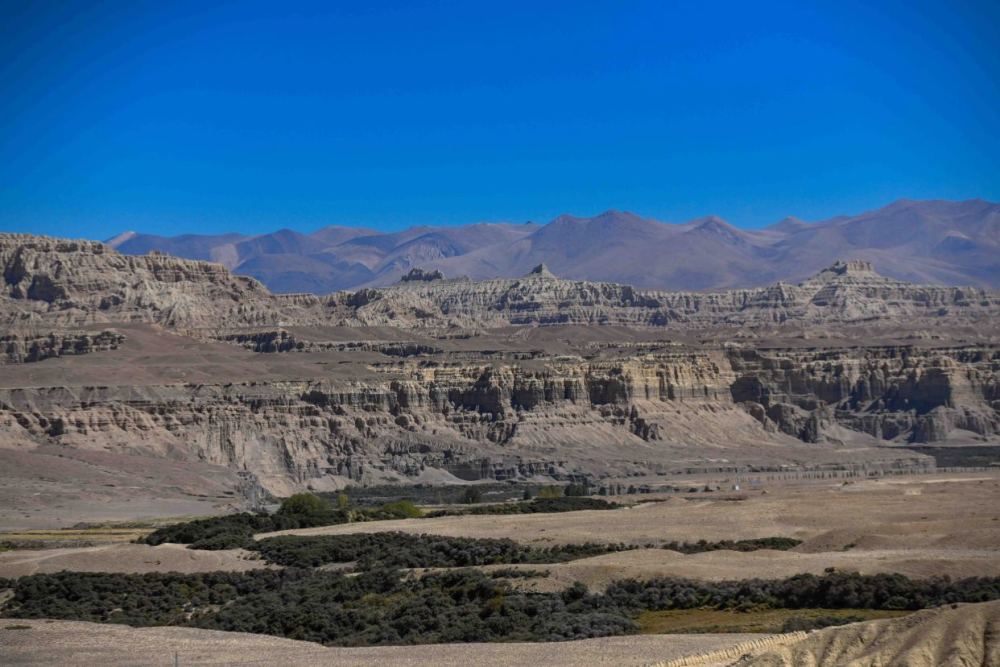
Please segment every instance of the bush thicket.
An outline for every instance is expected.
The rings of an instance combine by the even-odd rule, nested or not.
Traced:
[[[308,516],[326,516],[332,513],[334,509],[330,502],[325,499],[310,493],[299,493],[286,498],[282,503],[277,514],[284,515],[301,517]]]
[[[428,518],[453,515],[468,515],[495,514],[500,515],[517,514],[565,512],[587,510],[602,510],[619,509],[621,505],[600,499],[585,497],[550,497],[540,496],[536,499],[526,502],[520,502],[484,505],[455,510],[449,509],[430,512],[424,515]]]
[[[947,577],[913,580],[901,574],[861,575],[857,573],[834,571],[823,575],[801,574],[782,580],[766,580],[752,579],[716,582],[701,582],[668,578],[644,581],[622,580],[610,583],[604,595],[611,603],[636,609],[653,610],[686,609],[701,607],[744,610],[757,607],[801,609],[810,608],[904,610],[913,610],[959,602],[981,602],[1000,598],[1000,578],[976,577],[954,581]]]
[[[456,570],[417,577],[401,577],[399,572],[378,568],[351,577],[330,571],[290,569],[190,574],[121,574],[66,572],[25,576],[13,582],[13,596],[2,611],[7,618],[46,618],[121,623],[137,626],[168,624],[268,634],[335,645],[370,645],[482,641],[548,641],[623,634],[636,630],[633,619],[643,610],[710,608],[747,610],[759,608],[916,609],[959,602],[977,602],[1000,599],[1000,578],[972,578],[954,581],[946,577],[912,580],[897,574],[865,575],[835,572],[822,575],[799,575],[787,579],[709,582],[678,579],[628,580],[611,583],[604,594],[592,594],[579,582],[560,592],[539,593],[516,590],[506,581],[475,570]]]
[[[66,572],[21,578],[6,613],[9,617],[71,619],[145,626],[167,624],[266,634],[344,646],[483,641],[553,641],[622,634],[635,630],[635,623],[622,611],[601,609],[599,597],[516,592],[507,582],[470,569],[403,579],[394,571],[375,570],[351,577],[332,572],[295,570],[265,571],[243,573],[173,574],[134,575]]]
[[[466,504],[473,504],[481,502],[482,498],[482,494],[480,490],[473,486],[466,488],[462,496],[462,502]]]
[[[310,536],[279,536],[258,541],[254,546],[269,563],[297,567],[315,567],[328,564],[345,563],[356,563],[356,568],[362,570],[388,567],[403,568],[460,567],[516,563],[556,563],[634,548],[624,545],[582,544],[558,545],[542,548],[524,546],[508,539],[485,539],[408,534],[397,532],[382,532],[338,535]]]
[[[279,510],[273,514],[261,513],[244,513],[207,518],[175,524],[157,529],[141,540],[153,546],[165,543],[187,544],[190,549],[217,550],[240,548],[254,548],[253,534],[257,533],[315,527],[353,522],[413,518],[421,516],[422,512],[410,501],[402,500],[371,508],[334,508],[329,501],[311,494],[297,494],[285,500]]]
[[[801,540],[783,537],[767,537],[734,541],[730,540],[724,540],[713,542],[702,540],[691,543],[672,542],[664,544],[661,548],[688,554],[702,553],[707,551],[728,550],[743,552],[747,552],[765,549],[776,550],[789,550],[800,544]]]

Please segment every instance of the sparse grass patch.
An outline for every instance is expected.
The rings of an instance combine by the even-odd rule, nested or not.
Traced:
[[[118,543],[133,542],[146,536],[152,529],[124,527],[89,527],[81,528],[38,530],[25,530],[0,533],[0,551],[85,547]]]

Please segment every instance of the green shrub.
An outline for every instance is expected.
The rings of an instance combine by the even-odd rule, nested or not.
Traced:
[[[780,550],[789,550],[802,543],[794,538],[778,537],[768,537],[735,541],[727,540],[712,542],[703,540],[693,543],[681,543],[676,541],[664,544],[662,548],[680,552],[686,554],[693,554],[719,550],[729,550],[743,552],[749,552],[763,549]]]
[[[373,507],[401,499],[409,500],[420,506],[430,504],[440,505],[451,504],[465,504],[463,495],[471,486],[480,492],[480,502],[505,502],[514,497],[520,498],[526,488],[533,493],[538,485],[508,482],[479,482],[472,484],[436,485],[421,483],[402,485],[379,485],[362,487],[354,486],[345,489],[341,492],[349,494],[352,507]],[[319,492],[316,494],[335,502],[337,493]]]
[[[918,609],[960,602],[978,602],[1000,599],[1000,578],[951,579],[944,577],[915,580],[896,574],[830,573],[822,576],[799,575],[782,580],[701,581],[680,579],[626,580],[610,583],[603,594],[591,593],[580,583],[559,592],[542,593],[518,591],[502,578],[471,570],[457,570],[405,578],[396,571],[378,568],[353,576],[332,572],[288,568],[238,572],[132,574],[70,572],[24,576],[13,582],[13,596],[3,610],[7,619],[39,618],[121,623],[136,626],[176,625],[266,634],[344,646],[484,641],[551,641],[624,634],[637,630],[633,619],[643,610],[784,608],[789,609]]]
[[[622,505],[597,498],[581,497],[569,497],[553,498],[539,497],[527,505],[526,509],[527,513],[545,513],[590,510],[603,510],[620,509]]]
[[[333,508],[329,502],[319,496],[309,493],[301,493],[290,496],[283,501],[277,513],[282,515],[301,516],[321,516],[328,515],[333,512]]]
[[[492,578],[505,578],[509,579],[522,578],[545,578],[550,576],[551,572],[547,570],[523,569],[515,568],[501,568],[490,571],[489,573]]]
[[[277,571],[260,570],[246,573],[226,573],[129,575],[96,573],[63,573],[20,578],[9,616],[15,618],[50,618],[122,623],[137,626],[172,624],[231,631],[260,633],[343,646],[485,641],[554,641],[621,634],[635,631],[636,626],[625,611],[602,607],[595,595],[566,601],[558,593],[536,594],[513,590],[507,582],[476,571],[464,570],[403,579],[394,571],[377,570],[350,577],[331,572]]]
[[[857,573],[832,572],[820,576],[809,574],[796,575],[785,580],[766,580],[752,579],[736,581],[704,582],[679,579],[623,580],[612,582],[604,594],[619,605],[644,610],[688,609],[706,606],[722,609],[734,609],[745,604],[761,607],[800,609],[811,608],[848,609],[913,610],[959,602],[977,602],[1000,599],[1000,578],[976,577],[955,581],[947,577],[913,580],[899,574],[861,575]]]
[[[142,541],[153,546],[165,543],[178,543],[192,545],[192,548],[221,549],[237,548],[246,546],[252,542],[253,533],[275,530],[275,523],[270,515],[262,514],[241,513],[237,514],[190,521],[159,528],[145,537]],[[202,546],[193,547],[197,544]]]
[[[381,532],[319,536],[279,536],[258,541],[253,546],[269,563],[295,567],[315,567],[328,564],[357,563],[357,569],[396,568],[461,567],[508,563],[556,563],[629,549],[626,545],[575,544],[538,548],[524,546],[507,539],[483,539],[409,534],[397,532]]]
[[[245,548],[252,546],[253,542],[253,532],[227,531],[212,534],[212,535],[197,540],[188,545],[188,548],[199,550],[223,550]]]
[[[564,512],[586,510],[602,510],[619,509],[621,505],[600,499],[585,497],[544,497],[540,496],[532,501],[485,505],[457,510],[439,510],[427,513],[426,518],[433,518],[454,515],[464,515],[495,514],[499,515]]]
[[[385,515],[387,519],[390,515],[393,518],[419,518],[424,514],[412,501],[406,500],[400,500],[384,504],[380,509],[379,515]]]
[[[174,543],[187,544],[191,549],[218,550],[253,547],[253,534],[260,533],[340,524],[356,521],[369,521],[414,518],[422,516],[422,511],[409,501],[396,501],[375,508],[334,509],[329,502],[312,494],[298,494],[285,500],[279,511],[271,515],[243,513],[190,521],[159,528],[140,541],[154,546],[164,543]]]

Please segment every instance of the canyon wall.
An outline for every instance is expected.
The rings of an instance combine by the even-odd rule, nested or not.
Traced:
[[[123,256],[99,243],[0,234],[0,364],[0,447],[55,446],[207,463],[254,475],[274,493],[355,483],[623,476],[706,470],[928,464],[899,445],[948,441],[997,442],[1000,419],[1000,294],[972,288],[920,286],[886,279],[865,262],[840,262],[801,284],[711,293],[654,292],[621,285],[562,280],[540,267],[520,280],[446,280],[437,275],[389,287],[328,295],[273,295],[252,279],[233,276],[223,266],[157,255]]]
[[[107,385],[70,388],[23,388],[0,390],[0,432],[40,442],[198,460],[254,472],[270,490],[281,492],[307,485],[320,488],[354,482],[370,483],[416,479],[441,471],[465,479],[653,473],[725,460],[735,465],[812,465],[801,458],[811,445],[822,463],[822,442],[845,440],[845,433],[898,443],[939,441],[961,432],[985,439],[1000,433],[1000,349],[923,349],[904,348],[761,350],[730,347],[726,350],[678,352],[612,362],[549,362],[532,369],[516,364],[444,364],[428,366],[410,360],[390,377],[353,382],[331,380],[120,387]],[[753,447],[762,443],[789,446],[795,440],[801,447],[770,452],[770,463]]]
[[[1000,347],[916,348],[909,346],[870,346],[841,349],[788,349],[730,348],[729,356],[739,377],[730,389],[734,400],[744,405],[764,424],[809,442],[821,439],[824,425],[834,424],[881,439],[929,442],[945,440],[957,430],[985,438],[1000,433]]]

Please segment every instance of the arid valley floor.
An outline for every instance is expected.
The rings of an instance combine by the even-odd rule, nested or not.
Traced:
[[[528,589],[559,590],[578,580],[599,591],[611,580],[629,577],[679,577],[712,580],[785,577],[804,572],[820,574],[828,568],[865,573],[898,572],[917,579],[935,575],[1000,577],[1000,473],[906,475],[850,482],[831,480],[767,482],[746,493],[650,495],[640,504],[617,510],[510,516],[449,517],[355,524],[293,531],[304,535],[379,530],[477,537],[506,537],[533,544],[587,542],[599,537],[644,546],[639,549],[547,566],[549,577],[516,581]],[[737,633],[661,634],[541,644],[489,644],[364,648],[328,648],[303,642],[194,629],[135,629],[60,621],[22,621],[8,618],[0,629],[6,660],[13,664],[90,663],[110,664],[167,663],[176,651],[184,664],[267,664],[281,655],[297,663],[312,664],[514,664],[543,660],[551,664],[650,664],[741,644],[775,633]],[[94,546],[12,550],[0,554],[0,578],[59,571],[196,572],[267,567],[251,553],[239,551],[199,551],[168,544],[157,546],[111,542]],[[674,539],[739,539],[785,534],[804,541],[790,551],[723,551],[686,555],[658,547]],[[969,655],[969,646],[933,647],[927,634],[912,644],[911,664],[938,664],[932,656]],[[991,602],[982,611],[995,633],[1000,623],[1000,609]],[[852,658],[873,660],[885,648],[875,644],[871,654],[853,653]],[[769,644],[744,653],[766,656],[777,649]],[[96,529],[83,539],[103,540]]]

